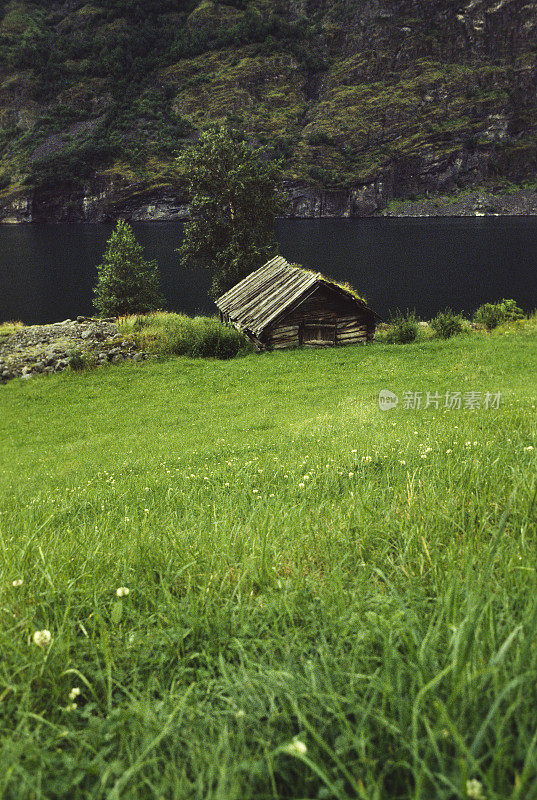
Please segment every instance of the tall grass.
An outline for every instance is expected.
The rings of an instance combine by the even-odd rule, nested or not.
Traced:
[[[249,342],[240,332],[221,323],[215,318],[197,316],[192,319],[186,315],[164,312],[157,312],[146,315],[137,315],[121,318],[118,324],[118,332],[124,336],[131,337],[141,349],[160,356],[177,356],[231,358],[240,353],[251,352],[252,348]]]
[[[12,321],[8,322],[0,323],[0,343],[5,339],[15,333],[21,328],[23,327],[23,323],[19,321]]]
[[[0,391],[3,456],[0,468],[1,745],[0,796],[7,798],[336,798],[448,800],[480,796],[493,800],[537,797],[537,597],[535,576],[537,521],[536,334],[526,329],[388,347],[384,345],[268,354],[223,362],[194,360],[122,365],[99,373],[70,373],[7,384]],[[376,400],[380,388],[404,391],[502,391],[500,409],[379,411]],[[31,639],[40,630],[50,630],[52,643],[41,649]]]

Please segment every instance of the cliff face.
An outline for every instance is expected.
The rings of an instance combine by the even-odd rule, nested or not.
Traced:
[[[537,6],[524,0],[325,0],[237,0],[227,3],[181,0],[130,0],[42,2],[0,1],[0,219],[7,221],[95,221],[123,216],[141,220],[184,218],[188,201],[174,174],[173,158],[205,125],[226,120],[245,130],[254,142],[273,144],[275,154],[285,158],[285,183],[291,195],[291,216],[347,216],[377,213],[392,199],[420,197],[432,192],[453,193],[462,188],[501,186],[535,180],[537,158]]]

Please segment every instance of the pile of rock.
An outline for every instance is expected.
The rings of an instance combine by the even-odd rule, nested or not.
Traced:
[[[59,323],[22,327],[4,338],[0,338],[0,381],[4,382],[15,377],[29,378],[35,374],[60,372],[72,364],[95,366],[119,362],[126,359],[142,360],[148,357],[146,353],[137,349],[136,344],[118,335],[117,319],[99,319],[79,316],[73,321],[69,319]]]

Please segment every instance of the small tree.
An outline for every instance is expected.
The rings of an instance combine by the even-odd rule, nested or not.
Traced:
[[[149,312],[162,308],[164,301],[159,289],[159,277],[157,262],[144,260],[142,247],[136,240],[131,226],[123,220],[119,220],[116,228],[108,241],[102,263],[97,267],[98,281],[94,291],[93,305],[101,316],[115,316]]]
[[[286,206],[286,198],[276,189],[281,164],[270,160],[265,149],[254,149],[228,128],[222,127],[203,132],[197,143],[184,151],[177,161],[180,172],[186,179],[191,196],[191,219],[186,223],[184,241],[179,251],[185,266],[194,262],[213,271],[212,296],[218,296],[276,254],[274,231],[276,218],[282,215]]]

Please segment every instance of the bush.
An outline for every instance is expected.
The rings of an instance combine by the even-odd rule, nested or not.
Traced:
[[[82,351],[78,350],[72,350],[68,355],[68,363],[71,370],[76,371],[80,371],[85,369],[91,366],[91,365],[87,357]]]
[[[477,309],[472,320],[476,323],[484,324],[488,330],[492,330],[504,322],[518,320],[524,317],[523,311],[516,305],[516,301],[512,299],[504,299],[499,303],[488,303],[484,304]]]
[[[461,315],[455,315],[452,310],[449,308],[443,311],[438,313],[430,322],[432,328],[439,337],[446,339],[452,336],[459,334],[463,331],[463,323]]]
[[[419,324],[414,312],[404,315],[399,311],[391,322],[391,326],[386,336],[386,342],[391,344],[394,343],[408,343],[414,341],[417,336],[419,328]]]

